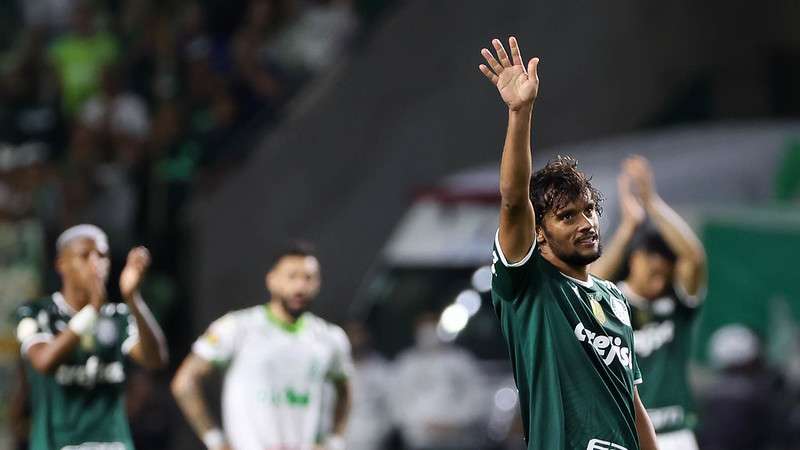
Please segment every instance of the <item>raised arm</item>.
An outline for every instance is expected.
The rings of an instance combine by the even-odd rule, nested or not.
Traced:
[[[638,189],[644,207],[648,215],[667,244],[677,257],[676,268],[676,279],[680,286],[689,296],[695,296],[705,287],[706,279],[706,259],[704,249],[699,239],[688,224],[670,207],[661,199],[656,190],[652,171],[647,160],[640,156],[634,156],[625,161],[625,169]]]
[[[91,290],[89,294],[89,304],[71,318],[67,327],[56,334],[54,329],[40,329],[41,326],[34,317],[25,317],[20,320],[17,330],[17,336],[22,346],[21,352],[26,356],[34,370],[44,374],[52,374],[80,342],[81,336],[92,333],[101,307],[106,301],[106,292],[103,278],[98,275],[91,286]]]
[[[497,88],[501,97],[508,107],[508,124],[501,162],[500,179],[501,207],[499,221],[499,240],[502,251],[510,263],[519,261],[527,254],[534,242],[535,232],[535,215],[530,199],[530,181],[532,173],[531,137],[532,112],[539,86],[537,70],[539,58],[530,59],[525,69],[517,40],[513,36],[509,40],[511,60],[498,38],[492,41],[497,58],[487,49],[482,49],[482,54],[488,65],[480,64],[479,69]]]
[[[120,291],[132,315],[135,319],[138,335],[138,342],[131,350],[130,354],[132,359],[146,368],[156,369],[165,367],[168,362],[168,353],[165,338],[163,332],[144,301],[140,293],[139,288],[150,262],[149,252],[143,247],[136,247],[129,252],[126,265],[120,276]]]
[[[602,255],[596,262],[592,263],[590,270],[597,277],[613,281],[618,274],[623,264],[627,248],[635,234],[636,230],[645,218],[645,212],[642,206],[632,193],[630,187],[631,179],[623,170],[618,177],[618,194],[620,206],[621,218],[620,222],[608,245],[606,246]]]
[[[220,427],[215,421],[209,411],[203,392],[203,382],[213,371],[212,363],[190,352],[177,371],[171,383],[171,390],[182,412],[197,435],[204,443],[209,450],[230,450],[226,442]]]

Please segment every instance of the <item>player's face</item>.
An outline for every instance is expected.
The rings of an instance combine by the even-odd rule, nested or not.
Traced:
[[[65,283],[69,283],[79,288],[89,289],[99,276],[105,282],[108,275],[110,262],[107,254],[99,251],[94,240],[87,238],[77,238],[62,249],[57,259],[57,270],[61,275]]]
[[[314,256],[296,256],[292,255],[282,257],[267,276],[267,287],[273,298],[279,300],[288,313],[296,317],[308,310],[312,301],[319,292],[321,281],[319,263]]]
[[[549,248],[553,255],[568,265],[574,267],[578,267],[587,265],[599,258],[601,251],[599,231],[599,219],[596,208],[596,204],[587,193],[584,197],[570,202],[561,209],[547,213],[544,218],[544,223],[540,230],[538,240]]]
[[[639,250],[633,252],[630,259],[630,272],[627,280],[635,287],[638,293],[647,299],[653,300],[662,295],[671,284],[673,275],[674,264],[659,254]]]

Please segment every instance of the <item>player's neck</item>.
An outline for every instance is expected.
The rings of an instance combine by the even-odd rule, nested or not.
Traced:
[[[64,282],[60,291],[66,303],[75,311],[79,311],[89,303],[89,297],[87,292],[72,283]]]
[[[589,276],[588,265],[574,266],[568,264],[557,257],[551,251],[542,251],[542,257],[559,270],[563,274],[575,279],[582,281],[589,281]]]
[[[292,315],[281,305],[280,301],[274,299],[269,302],[267,306],[272,314],[276,318],[282,322],[288,324],[294,324],[299,318]]]

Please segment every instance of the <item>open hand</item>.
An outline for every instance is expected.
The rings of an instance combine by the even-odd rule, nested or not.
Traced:
[[[141,246],[131,250],[128,255],[126,264],[120,276],[119,285],[121,294],[126,301],[131,299],[138,290],[140,286],[146,271],[150,264],[150,253],[145,247]]]
[[[512,58],[509,58],[500,40],[494,39],[492,43],[497,54],[497,60],[488,49],[484,48],[481,52],[488,65],[479,65],[480,70],[497,88],[503,100],[511,110],[516,111],[532,105],[538,94],[539,80],[537,71],[539,58],[533,58],[528,62],[526,71],[516,37],[510,37],[509,42]]]
[[[631,180],[640,198],[645,205],[651,200],[656,193],[654,178],[652,170],[647,159],[637,154],[626,159],[623,164],[623,170]]]
[[[645,219],[646,215],[644,208],[631,190],[631,179],[629,173],[623,172],[618,176],[618,187],[619,199],[622,217],[622,222],[626,222],[638,227]]]
[[[89,304],[95,307],[95,309],[99,311],[102,306],[107,302],[107,293],[105,284],[106,278],[101,274],[97,274],[90,279],[89,286]]]

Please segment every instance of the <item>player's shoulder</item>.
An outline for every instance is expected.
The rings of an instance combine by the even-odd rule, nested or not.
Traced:
[[[261,304],[230,311],[221,316],[214,321],[216,323],[225,323],[237,326],[246,326],[255,322],[262,322],[267,316],[267,311],[264,304]]]
[[[626,302],[628,302],[627,298],[620,288],[613,282],[590,274],[595,283],[603,290],[607,292],[611,296],[617,298]]]
[[[57,311],[56,306],[51,296],[44,296],[31,300],[25,301],[16,308],[15,314],[18,319],[26,317],[34,317],[43,312],[51,315]]]
[[[336,324],[310,312],[306,312],[303,316],[303,320],[310,329],[332,335],[345,335],[343,328]]]

